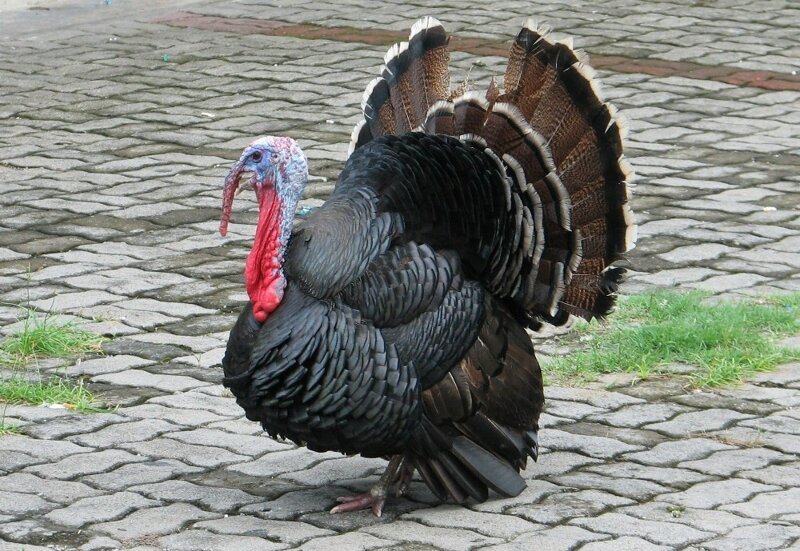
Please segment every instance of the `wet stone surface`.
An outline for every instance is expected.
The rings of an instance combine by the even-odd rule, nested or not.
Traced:
[[[0,547],[31,549],[405,549],[689,550],[788,549],[800,546],[799,439],[800,363],[789,364],[737,388],[691,394],[680,381],[663,380],[604,390],[548,387],[540,459],[523,473],[529,485],[520,496],[461,507],[438,503],[420,481],[413,482],[406,498],[391,500],[382,520],[365,513],[328,516],[336,496],[366,489],[379,477],[384,461],[319,454],[266,438],[220,386],[220,363],[228,332],[245,298],[242,269],[257,218],[252,194],[241,194],[227,239],[216,235],[222,178],[244,145],[265,132],[297,137],[309,157],[313,179],[301,207],[321,204],[341,166],[363,89],[378,68],[385,47],[369,45],[341,27],[386,34],[388,44],[416,18],[434,11],[455,35],[498,43],[511,37],[524,16],[535,15],[594,56],[609,98],[631,121],[627,154],[638,175],[633,199],[641,233],[625,293],[675,287],[704,289],[727,298],[800,289],[800,139],[800,81],[797,77],[799,9],[787,2],[764,9],[754,2],[705,3],[635,2],[498,2],[488,11],[459,0],[435,8],[374,2],[314,2],[314,8],[272,0],[251,6],[215,0],[84,2],[70,0],[42,9],[0,7],[0,334],[15,330],[20,305],[49,310],[112,338],[102,357],[42,365],[40,369],[80,377],[118,410],[89,415],[48,408],[11,406],[4,409],[4,424],[21,426],[24,434],[0,436]],[[480,88],[504,67],[501,57],[453,52],[454,83],[468,76]],[[231,17],[294,23],[290,34],[230,32]]]

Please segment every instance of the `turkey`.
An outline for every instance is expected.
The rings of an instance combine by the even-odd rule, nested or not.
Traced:
[[[367,494],[342,498],[331,513],[370,508],[380,516],[387,494],[404,492],[415,470],[437,498],[461,503],[487,500],[491,491],[504,496],[517,496],[526,485],[519,473],[538,453],[538,421],[544,402],[541,372],[526,328],[563,324],[571,314],[590,320],[608,315],[624,269],[614,264],[634,245],[635,227],[628,203],[628,165],[622,154],[623,125],[612,106],[603,101],[585,57],[528,20],[512,44],[502,90],[492,81],[486,93],[450,90],[448,36],[437,19],[426,17],[414,24],[408,41],[390,47],[379,76],[368,84],[362,101],[363,119],[353,130],[349,156],[332,194],[323,205],[293,227],[295,211],[308,176],[307,162],[297,142],[287,137],[261,137],[248,146],[225,178],[220,233],[225,236],[239,182],[246,180],[255,191],[259,206],[257,229],[244,272],[249,300],[231,331],[223,363],[224,381],[249,419],[260,423],[271,436],[289,439],[310,449],[389,459],[387,470]]]

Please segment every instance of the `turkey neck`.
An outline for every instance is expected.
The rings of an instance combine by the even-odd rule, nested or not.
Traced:
[[[280,196],[273,186],[259,193],[259,218],[253,246],[247,260],[245,271],[246,287],[252,305],[254,318],[262,324],[270,313],[276,309],[282,300],[286,281],[282,266],[287,243],[290,236],[295,205]]]

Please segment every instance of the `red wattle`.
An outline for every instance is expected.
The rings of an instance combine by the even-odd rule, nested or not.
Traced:
[[[253,306],[253,314],[256,320],[262,323],[267,319],[268,315],[278,307],[283,297],[285,281],[281,271],[281,245],[279,241],[280,235],[281,203],[274,189],[267,189],[259,194],[260,205],[259,219],[253,247],[248,257],[245,269],[245,276],[247,291]]]

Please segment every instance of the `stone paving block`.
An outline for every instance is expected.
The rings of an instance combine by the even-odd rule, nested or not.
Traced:
[[[278,497],[244,506],[240,508],[239,513],[252,513],[263,518],[278,520],[293,520],[304,514],[311,513],[327,512],[336,505],[336,498],[345,495],[352,495],[353,492],[337,486],[324,486],[311,489],[305,488],[299,489],[278,480],[267,480],[267,484],[271,487],[277,487]]]
[[[228,513],[244,505],[261,501],[261,498],[249,494],[240,490],[231,488],[221,488],[198,485],[187,481],[177,480],[169,480],[161,482],[134,486],[130,487],[130,491],[143,494],[154,499],[165,501],[197,503],[215,512]]]
[[[577,525],[598,532],[608,533],[617,536],[633,536],[638,537],[661,544],[676,547],[680,547],[706,539],[713,534],[706,531],[701,531],[688,526],[675,523],[656,522],[639,519],[623,514],[611,512],[603,514],[595,518],[573,519],[570,524]]]
[[[107,490],[118,491],[126,489],[132,486],[158,482],[184,475],[202,472],[201,468],[187,465],[177,460],[165,459],[160,459],[139,463],[130,463],[109,471],[83,477],[81,480],[95,487]]]
[[[145,458],[138,455],[134,455],[122,450],[110,449],[72,455],[55,462],[29,467],[26,471],[45,478],[52,478],[60,480],[67,480],[81,476],[97,473],[128,463],[135,463],[145,461]]]
[[[216,429],[235,434],[254,436],[263,436],[264,434],[263,428],[259,425],[245,419],[239,419],[235,420],[230,420],[216,421],[208,424],[205,428]],[[277,444],[281,444],[283,443],[272,440]]]
[[[754,518],[767,519],[800,512],[800,488],[789,488],[791,489],[780,491],[760,494],[746,502],[722,506],[721,509]]]
[[[157,419],[135,421],[125,420],[128,422],[113,424],[95,432],[70,437],[69,440],[85,446],[100,448],[116,447],[122,443],[149,440],[164,433],[176,430],[176,426],[168,422]]]
[[[614,409],[627,405],[639,403],[643,403],[644,400],[617,392],[602,391],[568,387],[555,387],[549,386],[545,389],[546,399],[560,400],[582,402],[587,403],[593,406],[607,410]]]
[[[18,452],[0,450],[0,473],[4,473],[17,470],[23,467],[43,462],[44,460],[38,457]]]
[[[99,291],[94,290],[70,293],[63,293],[51,298],[39,300],[31,301],[31,305],[40,310],[45,311],[62,312],[60,311],[78,312],[82,309],[91,307],[100,304],[114,302],[124,298],[119,295],[112,294],[105,291]]]
[[[740,273],[735,274],[715,276],[700,282],[690,283],[686,286],[704,290],[710,290],[717,293],[750,287],[762,282],[769,281],[770,278],[757,274]]]
[[[190,377],[175,375],[169,375],[153,374],[143,370],[135,369],[130,369],[125,371],[94,376],[91,382],[98,382],[124,386],[139,387],[151,387],[166,392],[179,392],[193,389],[209,384]]]
[[[0,490],[0,509],[6,514],[23,517],[27,517],[53,509],[56,505],[34,494],[15,491]]]
[[[34,494],[51,502],[63,504],[70,503],[79,498],[95,496],[102,492],[80,482],[71,482],[48,479],[46,480],[28,473],[19,472],[0,477],[0,491],[7,492],[19,492],[29,494]],[[11,510],[1,509],[7,513]]]
[[[32,424],[26,428],[25,433],[36,438],[51,440],[62,440],[68,436],[80,433],[88,433],[100,429],[114,423],[118,423],[126,421],[124,417],[116,414],[98,414],[88,415],[81,413],[61,416],[46,423],[36,424]]]
[[[192,391],[172,395],[154,398],[148,401],[148,404],[158,404],[173,408],[198,409],[196,410],[210,411],[218,415],[222,416],[239,418],[243,417],[243,412],[232,397],[214,397],[198,392],[190,392]]]
[[[120,444],[120,447],[131,451],[139,455],[155,458],[177,459],[199,467],[214,468],[229,464],[244,461],[247,457],[235,454],[222,448],[187,444],[163,437],[149,441],[126,443]]]
[[[138,298],[126,301],[124,305],[126,309],[135,310],[140,310],[152,312],[159,312],[166,315],[183,317],[215,313],[215,310],[210,309],[187,303],[171,302],[161,301],[153,299]]]
[[[118,541],[104,536],[99,536],[92,539],[80,547],[80,551],[107,551],[116,549],[120,549],[122,544]]]
[[[638,537],[624,536],[598,542],[593,542],[581,547],[581,551],[666,551],[672,548],[665,546],[657,545]]]
[[[528,483],[526,487],[518,496],[510,497],[502,497],[498,496],[483,503],[472,504],[470,508],[480,512],[495,513],[500,513],[514,506],[523,505],[530,505],[540,502],[544,497],[553,493],[564,491],[564,487],[545,480],[537,480]]]
[[[264,433],[260,433],[256,436],[230,433],[218,430],[200,428],[190,431],[173,432],[167,436],[188,444],[205,445],[221,447],[241,455],[258,456],[268,452],[291,449],[291,444],[278,442],[270,438]]]
[[[745,470],[737,473],[737,477],[745,477],[765,484],[776,485],[786,485],[787,481],[800,480],[800,462],[793,462],[793,463],[777,465],[771,465],[767,467],[753,470]]]
[[[643,465],[633,462],[616,461],[598,465],[590,465],[583,470],[616,478],[631,478],[639,480],[647,480],[661,484],[672,486],[682,487],[699,482],[710,480],[711,476],[691,471],[686,469]]]
[[[333,483],[346,479],[361,478],[375,472],[381,472],[386,468],[387,462],[381,459],[365,458],[359,456],[345,457],[340,457],[323,460],[311,467],[287,473],[282,478],[306,485],[323,485]]]
[[[691,460],[703,458],[716,451],[730,449],[734,447],[705,438],[689,438],[676,441],[664,442],[647,451],[625,454],[624,459],[643,463],[648,465],[667,466],[682,460]]]
[[[374,525],[363,529],[362,531],[380,538],[398,541],[411,542],[433,546],[440,549],[458,551],[469,548],[480,547],[492,544],[502,543],[502,540],[485,536],[471,530],[462,529],[431,527],[416,522],[400,520],[387,525]]]
[[[157,312],[150,312],[142,310],[129,310],[113,304],[104,304],[89,308],[85,307],[80,309],[80,315],[113,321],[124,322],[124,324],[141,329],[147,329],[177,321],[179,318],[164,315]]]
[[[573,488],[588,489],[601,488],[606,491],[610,491],[616,495],[637,500],[646,500],[669,491],[669,489],[659,484],[646,480],[640,480],[628,478],[617,478],[609,477],[598,474],[578,471],[550,478],[559,485]]]
[[[223,518],[194,523],[194,528],[207,530],[214,533],[223,534],[240,535],[258,537],[295,546],[309,540],[335,535],[333,531],[319,528],[308,523],[297,521],[284,521],[264,519],[247,515],[227,515]]]
[[[615,510],[615,512],[658,523],[677,523],[686,525],[701,531],[709,531],[718,534],[725,534],[738,527],[760,523],[757,519],[747,518],[726,511],[680,507],[661,502],[652,502],[621,507]]]
[[[781,411],[763,418],[755,419],[742,422],[740,426],[755,428],[756,430],[772,432],[787,433],[796,435],[800,435],[800,424],[797,419],[789,415],[784,415]]]
[[[779,486],[761,484],[750,480],[734,478],[726,480],[706,482],[697,484],[686,490],[679,492],[665,494],[658,496],[656,500],[687,507],[700,508],[713,508],[723,505],[741,502],[756,494],[780,490]]]
[[[135,540],[147,537],[165,535],[179,531],[184,525],[196,521],[219,517],[219,513],[210,513],[202,510],[190,504],[182,503],[176,503],[170,505],[137,510],[118,521],[108,522],[93,525],[92,530],[101,533],[106,534],[121,541],[130,540]]]
[[[208,368],[216,366],[220,366],[225,353],[225,347],[218,347],[194,356],[184,356],[175,358],[175,362],[182,362],[204,368]]]
[[[785,433],[774,433],[762,431],[753,428],[745,427],[737,427],[713,433],[708,436],[740,446],[753,446],[773,448],[781,452],[788,454],[800,454],[800,436],[793,435]]]
[[[605,423],[620,427],[637,428],[648,423],[661,422],[665,421],[675,416],[680,413],[687,412],[688,408],[676,404],[660,403],[654,404],[637,404],[625,407],[611,413],[604,413],[601,415],[590,417],[590,419],[601,420]]]
[[[636,503],[633,500],[615,495],[607,492],[592,489],[576,491],[563,491],[550,494],[537,504],[515,506],[504,512],[520,516],[534,523],[553,524],[562,524],[568,519],[576,517],[591,517],[607,509]]]
[[[545,549],[549,551],[569,551],[582,544],[609,539],[609,535],[592,532],[576,526],[558,526],[553,528],[522,535],[507,543],[482,547],[481,549],[496,551],[527,551],[533,549]]]
[[[227,334],[222,339],[216,339],[209,335],[199,336],[193,336],[177,335],[164,332],[146,333],[131,337],[131,339],[147,343],[162,344],[169,344],[178,346],[199,352],[205,352],[213,348],[217,348],[226,344],[227,340]]]
[[[130,492],[120,492],[114,494],[80,499],[66,507],[52,511],[44,516],[48,521],[69,528],[76,529],[90,523],[97,523],[115,519],[135,510],[156,506],[158,502]]]
[[[389,539],[376,537],[369,534],[358,532],[353,532],[347,534],[318,538],[312,540],[297,548],[303,551],[336,551],[345,549],[355,551],[365,551],[371,549],[382,548],[386,548],[390,546],[395,542]]]
[[[287,545],[272,542],[258,537],[234,535],[221,535],[203,530],[196,530],[190,529],[179,533],[163,537],[158,540],[162,547],[174,551],[215,551],[223,549],[227,551],[250,551],[255,549],[267,551],[286,549]]]
[[[472,530],[484,535],[508,540],[522,534],[546,528],[540,524],[535,524],[512,515],[478,512],[462,507],[451,505],[443,505],[433,508],[421,509],[402,515],[400,519],[414,521],[428,526]]]
[[[659,431],[672,436],[682,436],[722,429],[726,428],[741,420],[750,419],[751,416],[734,411],[719,409],[707,409],[707,410],[683,413],[669,421],[644,425],[642,428]]]
[[[176,425],[190,426],[203,425],[212,422],[219,422],[227,418],[211,412],[193,409],[173,408],[151,403],[129,407],[119,411],[122,416],[137,419],[162,419]]]
[[[0,451],[15,452],[23,453],[41,460],[54,461],[66,456],[88,452],[93,450],[71,443],[54,440],[41,440],[24,436],[14,435],[6,435],[0,441]],[[69,415],[72,413],[68,410],[59,410],[55,416]],[[6,413],[10,415],[14,415],[14,408],[7,408]],[[34,409],[46,411],[48,408],[36,408]]]
[[[227,470],[255,477],[270,477],[289,472],[302,471],[319,462],[326,459],[339,459],[342,455],[334,452],[317,453],[304,448],[294,448],[289,450],[273,452],[265,455],[256,460],[229,466]]]
[[[120,354],[120,355],[109,356],[80,361],[74,365],[66,368],[65,373],[70,376],[89,375],[98,375],[118,372],[133,368],[140,367],[154,363],[153,361],[129,355]]]
[[[721,256],[737,250],[736,248],[720,244],[710,243],[711,244],[692,245],[683,247],[679,247],[667,253],[657,255],[667,261],[679,264],[686,264],[715,259]]]
[[[737,551],[742,549],[755,550],[762,550],[785,549],[785,546],[800,537],[800,527],[780,524],[763,524],[761,525],[739,527],[721,537],[703,543],[703,547],[711,551]],[[789,549],[796,548],[793,544]]]
[[[551,399],[546,401],[545,406],[545,410],[548,414],[563,417],[574,419],[582,419],[593,414],[604,412],[604,410],[600,408],[579,402],[571,402]]]
[[[536,462],[529,461],[527,468],[521,473],[524,478],[531,480],[537,480],[555,474],[562,474],[586,465],[590,465],[602,463],[602,460],[591,458],[579,453],[555,451],[542,454]]]
[[[643,450],[642,446],[627,444],[615,439],[598,436],[590,436],[582,434],[576,434],[555,429],[543,431],[543,440],[549,449],[564,451],[578,451],[586,453],[591,457],[606,459],[615,457],[625,453]]]
[[[772,450],[755,448],[740,450],[732,450],[716,452],[705,459],[678,463],[678,469],[687,468],[713,475],[728,476],[745,469],[756,469],[764,467],[772,463],[783,461],[787,459],[785,455]]]

